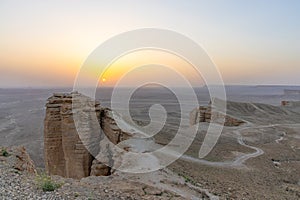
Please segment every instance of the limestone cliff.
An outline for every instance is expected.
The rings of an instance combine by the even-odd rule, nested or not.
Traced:
[[[72,98],[83,98],[83,96],[75,93],[71,94],[55,94],[51,97],[48,100],[44,125],[45,165],[46,169],[49,173],[66,177],[79,178],[85,177],[89,175],[90,171],[90,167],[93,159],[91,155],[85,147],[77,132],[74,122],[73,118],[72,103]],[[96,110],[99,106],[98,102],[94,102]]]
[[[82,178],[90,175],[94,175],[98,176],[111,174],[111,167],[114,163],[115,152],[112,146],[131,137],[130,133],[120,130],[112,116],[112,110],[100,107],[100,103],[90,98],[76,92],[65,94],[55,94],[49,98],[46,107],[46,115],[44,123],[44,142],[45,166],[48,173],[65,177],[74,178]]]
[[[212,109],[210,104],[209,106],[200,106],[199,108],[195,108],[190,114],[190,121],[191,125],[198,124],[196,123],[202,122],[206,122],[210,123],[212,120],[212,119],[216,120],[217,123],[218,119],[225,119],[224,124],[224,126],[238,126],[246,122],[231,116],[227,114],[228,115],[225,115],[219,112],[216,112],[212,113]],[[221,121],[220,123],[222,123]]]
[[[91,171],[90,175],[97,176],[108,175],[113,172],[109,166],[113,166],[115,167],[119,164],[120,160],[119,151],[118,153],[117,149],[113,146],[119,143],[132,137],[131,133],[126,132],[120,128],[118,126],[116,122],[113,117],[112,110],[108,108],[101,108],[100,110],[99,121],[102,132],[108,137],[106,138],[101,138],[99,145],[99,151],[92,164]]]

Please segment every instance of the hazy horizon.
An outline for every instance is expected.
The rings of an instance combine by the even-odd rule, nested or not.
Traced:
[[[236,84],[228,84],[223,86],[228,87],[300,87],[300,84],[293,84],[295,85],[287,84],[247,84],[242,85]],[[72,86],[32,86],[25,87],[17,86],[12,86],[10,87],[0,87],[0,89],[71,89],[74,87]],[[97,89],[106,88],[115,88],[112,86],[99,86],[101,87],[97,87]],[[136,86],[120,86],[120,88],[133,88]],[[205,88],[206,86],[204,85],[202,86],[193,86],[193,88]],[[147,86],[147,88],[159,88],[159,86]],[[184,88],[186,87],[177,86],[172,87],[175,88]],[[92,89],[93,89],[93,87],[89,87]]]
[[[72,87],[81,66],[92,51],[99,45],[108,39],[123,32],[144,28],[157,28],[175,31],[188,37],[203,47],[217,67],[226,85],[300,85],[300,61],[299,57],[300,47],[300,12],[300,2],[291,0],[287,1],[258,1],[244,2],[231,0],[227,1],[191,1],[187,2],[179,1],[85,1],[33,1],[3,0],[0,4],[0,24],[2,28],[0,40],[0,88],[33,87]],[[113,85],[121,76],[125,69],[130,69],[131,65],[160,62],[185,72],[188,78],[193,82],[193,86],[199,86],[204,84],[202,78],[192,77],[196,74],[187,70],[188,65],[178,58],[167,53],[147,52],[127,54],[120,58],[111,69],[101,83],[104,87]],[[148,76],[155,76],[168,80],[170,84],[176,86],[176,80],[164,75],[160,69],[151,72],[146,70],[136,73],[128,84],[134,84],[135,79],[142,79]]]

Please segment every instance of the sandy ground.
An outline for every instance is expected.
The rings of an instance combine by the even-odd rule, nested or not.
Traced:
[[[229,128],[225,128],[217,144],[209,155],[205,159],[205,161],[197,159],[195,152],[199,151],[200,140],[195,142],[188,151],[188,155],[183,157],[169,167],[176,172],[181,173],[190,178],[192,182],[200,183],[204,189],[205,188],[222,199],[300,199],[300,193],[300,116],[296,109],[292,107],[288,108],[276,107],[261,104],[257,105],[243,104],[233,104],[228,107],[233,109],[228,111],[234,116],[247,120],[247,124],[241,127]],[[263,119],[258,118],[261,114],[265,115]],[[202,131],[202,138],[204,137]]]

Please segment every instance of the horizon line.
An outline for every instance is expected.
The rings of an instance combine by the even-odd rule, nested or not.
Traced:
[[[224,84],[224,87],[232,87],[236,86],[245,87],[249,86],[254,87],[300,87],[300,84]],[[29,86],[25,87],[15,86],[6,86],[4,87],[0,86],[0,90],[3,89],[71,89],[74,87],[72,86],[40,86],[42,87],[36,86]],[[97,89],[106,88],[114,88],[114,86],[100,86],[102,87],[97,87]],[[201,86],[194,86],[191,88],[206,88],[207,86],[208,85],[205,85]],[[121,88],[133,88],[137,86],[135,86],[121,86]],[[177,86],[173,86],[170,88],[186,88],[188,87]],[[158,88],[160,87],[154,86],[148,86],[145,88]],[[92,87],[83,87],[81,88],[90,89],[94,87]],[[209,86],[223,86],[221,85],[213,85],[213,84]]]

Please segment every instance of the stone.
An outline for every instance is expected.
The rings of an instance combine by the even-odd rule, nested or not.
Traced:
[[[101,138],[99,145],[99,149],[100,149],[98,154],[93,162],[91,169],[91,176],[97,176],[105,174],[108,175],[114,172],[114,170],[120,166],[121,160],[121,151],[116,145],[123,141],[130,139],[132,136],[132,134],[125,131],[118,127],[116,121],[114,120],[112,110],[108,108],[101,108],[100,113],[100,123],[101,129],[106,137]]]
[[[45,165],[46,170],[49,174],[62,176],[63,177],[80,179],[91,175],[96,176],[103,176],[110,175],[113,171],[111,167],[120,162],[119,157],[119,153],[114,146],[123,141],[132,137],[132,134],[120,129],[113,117],[112,109],[100,107],[100,103],[88,97],[76,92],[71,93],[57,93],[48,99],[46,106],[46,114],[44,122],[44,143]]]
[[[84,114],[88,116],[93,114],[94,111],[98,112],[93,106],[97,105],[93,100],[83,95],[77,94],[55,94],[49,98],[46,107],[46,116],[44,122],[44,142],[45,164],[46,171],[53,175],[58,175],[69,178],[81,178],[89,176],[93,157],[86,147],[87,146],[91,147],[93,145],[86,145],[78,133],[74,121],[74,116],[73,114],[74,110],[72,106],[79,106],[76,103],[72,105],[73,100],[79,102],[83,102],[83,104],[90,106],[89,110],[85,108]],[[85,127],[88,132],[94,130],[90,123],[87,123]],[[78,113],[80,108],[76,108]],[[97,144],[97,139],[93,142]]]
[[[194,109],[190,114],[190,124],[193,125],[194,125],[200,122],[205,122],[209,123],[212,121],[215,123],[224,124],[224,126],[239,126],[244,123],[246,123],[244,121],[222,113],[217,111],[212,112],[212,110],[211,105],[207,106],[201,106],[197,108]]]
[[[124,131],[118,127],[116,121],[114,120],[112,110],[108,108],[101,108],[100,115],[100,125],[105,134],[108,138],[113,144],[117,144],[132,137],[132,134]]]
[[[19,171],[35,174],[37,173],[34,163],[27,152],[25,148],[26,147],[21,146],[19,147],[15,147],[11,148],[12,154],[12,162],[13,168]]]

